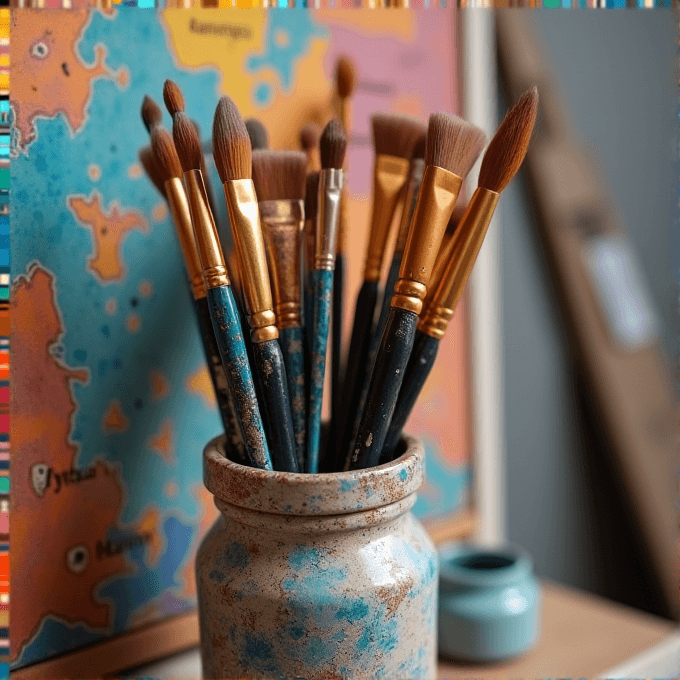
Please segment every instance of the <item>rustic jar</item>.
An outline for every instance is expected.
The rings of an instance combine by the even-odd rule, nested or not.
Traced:
[[[421,524],[410,511],[423,478],[424,451],[420,441],[406,436],[406,452],[394,462],[366,470],[329,474],[299,474],[267,471],[238,465],[225,456],[223,436],[210,442],[204,452],[204,482],[222,513],[199,547],[196,563],[203,672],[205,678],[372,679],[436,678],[438,560],[436,550]]]

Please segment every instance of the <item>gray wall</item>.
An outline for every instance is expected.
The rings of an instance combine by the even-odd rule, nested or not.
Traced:
[[[551,288],[549,272],[522,175],[502,195],[502,264],[505,427],[507,466],[507,530],[509,539],[526,547],[534,557],[538,573],[545,577],[602,594],[648,610],[663,612],[649,590],[650,582],[640,547],[636,544],[626,506],[601,459],[600,443],[591,435],[559,310]],[[678,302],[677,155],[677,33],[670,10],[633,10],[585,11],[535,10],[531,14],[564,95],[572,125],[579,132],[586,148],[598,158],[610,194],[617,204],[623,225],[630,235],[663,325],[663,337],[671,367],[677,357],[678,329]],[[507,108],[500,93],[499,117]]]

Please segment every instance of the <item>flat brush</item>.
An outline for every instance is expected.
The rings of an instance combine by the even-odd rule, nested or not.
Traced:
[[[330,320],[340,201],[344,179],[342,167],[346,151],[347,139],[341,124],[333,118],[326,126],[320,140],[321,171],[319,176],[318,205],[313,276],[313,323],[311,336],[308,438],[306,461],[306,472],[317,473],[319,468],[320,432],[327,345]]]
[[[365,406],[351,454],[350,469],[371,467],[378,463],[395,406],[414,339],[418,319],[441,242],[463,181],[484,146],[485,134],[456,116],[439,113],[430,116],[427,137],[425,160],[426,165],[417,203],[408,235],[399,275],[391,302],[391,309],[373,370]]]
[[[340,206],[338,233],[338,243],[334,274],[332,311],[331,374],[331,417],[340,411],[341,397],[342,390],[340,377],[343,373],[342,332],[342,327],[344,315],[344,296],[346,276],[346,247],[348,228],[347,222],[348,216],[347,193],[342,191]],[[338,118],[342,124],[348,139],[350,134],[350,100],[355,88],[356,75],[353,63],[349,58],[343,55],[336,61],[335,78],[335,101]]]
[[[258,202],[252,177],[252,149],[245,125],[233,101],[228,97],[221,97],[215,112],[213,127],[213,146],[215,162],[223,185],[243,288],[244,300],[253,348],[256,369],[258,374],[268,429],[267,435],[274,459],[275,468],[282,471],[297,472],[298,468],[286,370],[279,344],[264,243],[260,221]]]
[[[304,469],[306,438],[306,403],[307,399],[301,306],[301,245],[304,220],[304,201],[306,182],[306,156],[303,152],[258,150],[253,152],[253,179],[258,200],[261,221],[274,300],[274,310],[287,377],[298,465],[300,470]]]
[[[421,122],[411,117],[393,114],[377,114],[372,117],[373,140],[375,150],[372,215],[362,284],[357,299],[345,377],[342,390],[341,408],[338,414],[333,414],[334,419],[331,429],[331,440],[336,444],[334,454],[329,461],[333,469],[338,469],[343,465],[352,442],[352,428],[359,405],[367,363],[375,310],[378,297],[378,287],[384,254],[391,224],[408,177],[410,159],[414,145],[425,130]]]
[[[320,167],[319,160],[319,152],[318,147],[321,129],[317,124],[311,122],[304,125],[300,130],[299,136],[300,146],[307,156],[307,171],[310,172],[318,171]]]
[[[464,290],[473,266],[482,244],[501,193],[517,172],[526,154],[536,118],[538,102],[538,92],[534,89],[524,95],[507,114],[485,153],[480,170],[478,186],[449,244],[442,250],[433,274],[433,294],[426,299],[426,306],[419,322],[412,352],[405,372],[403,387],[400,392],[382,453],[381,463],[391,460],[396,450],[402,431],[436,359],[437,350]]]
[[[238,425],[247,456],[255,466],[266,469],[273,469],[256,397],[252,374],[247,360],[241,325],[215,223],[211,213],[200,167],[201,143],[195,128],[183,112],[173,115],[173,132],[180,162],[183,170],[196,242],[201,262],[201,268],[206,289],[209,314],[232,397]]]
[[[265,150],[269,148],[269,138],[267,130],[263,123],[258,119],[252,117],[245,120],[245,124],[251,144],[252,151]]]
[[[209,371],[228,443],[239,463],[245,460],[242,432],[238,424],[237,412],[220,354],[208,307],[207,291],[203,278],[203,271],[194,234],[190,207],[182,182],[182,168],[170,135],[163,129],[155,125],[151,130],[152,158],[154,169],[163,184],[164,194],[168,202],[182,251],[198,322],[200,334]]]

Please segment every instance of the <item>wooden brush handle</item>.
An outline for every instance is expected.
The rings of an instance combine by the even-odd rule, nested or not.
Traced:
[[[355,414],[358,408],[363,384],[363,374],[366,368],[371,335],[373,317],[377,298],[378,286],[378,281],[364,281],[360,290],[357,300],[350,346],[347,361],[346,373],[342,394],[342,409],[337,420],[332,426],[329,442],[336,442],[335,449],[329,463],[328,471],[339,471],[343,469],[352,441],[352,433],[351,428]]]
[[[306,473],[318,473],[320,440],[321,416],[323,400],[323,390],[325,378],[325,370],[331,302],[333,287],[333,271],[325,270],[316,270],[313,277],[314,285],[313,324],[311,340],[309,417],[308,424],[308,439],[306,461]]]
[[[382,338],[368,392],[366,404],[351,455],[350,469],[362,469],[377,465],[383,448],[388,430],[394,411],[415,337],[418,317],[415,313],[399,308],[392,308]]]
[[[215,336],[231,393],[234,397],[234,406],[246,452],[253,465],[265,469],[272,470],[272,465],[250,367],[247,357],[239,315],[230,286],[220,286],[207,290],[207,298]]]
[[[298,472],[296,450],[286,371],[280,346],[278,340],[274,339],[259,343],[253,343],[253,351],[256,369],[260,384],[264,409],[267,415],[269,444],[274,461],[274,468],[279,471]]]
[[[344,293],[346,274],[344,254],[340,253],[336,258],[334,275],[333,292],[333,302],[331,315],[332,321],[331,387],[331,418],[340,411],[342,386],[340,377],[342,373],[342,323],[344,307]]]
[[[282,352],[287,375],[292,418],[296,449],[296,454],[299,470],[304,470],[305,465],[306,433],[306,409],[307,393],[306,388],[303,344],[303,328],[298,327],[285,327],[280,329],[279,343]]]
[[[404,376],[402,388],[399,394],[380,459],[380,464],[388,462],[392,460],[404,427],[431,370],[434,364],[439,346],[439,340],[418,330],[417,332]]]
[[[248,464],[233,401],[212,325],[207,296],[194,300],[200,334],[207,363],[226,435],[227,449],[235,454],[236,462],[243,464]]]

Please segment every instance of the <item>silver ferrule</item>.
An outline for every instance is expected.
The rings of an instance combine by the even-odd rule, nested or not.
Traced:
[[[344,182],[344,174],[342,169],[330,168],[321,170],[319,178],[318,211],[316,230],[316,239],[314,265],[314,269],[333,271],[335,266],[335,261],[339,228],[340,201]]]

